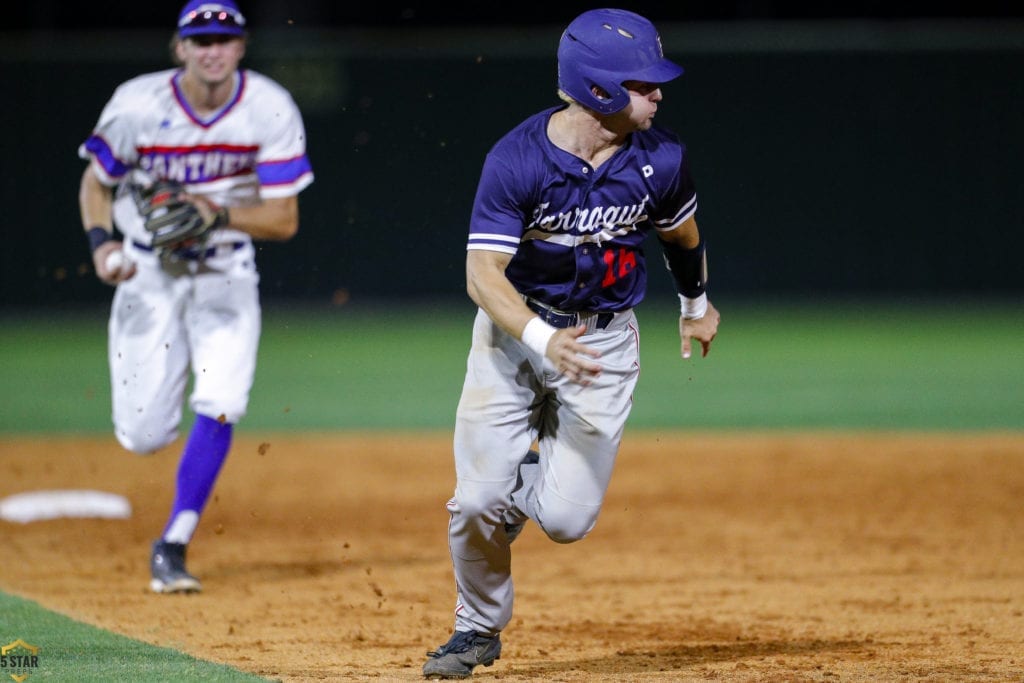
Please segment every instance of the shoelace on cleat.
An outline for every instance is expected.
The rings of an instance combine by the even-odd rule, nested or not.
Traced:
[[[456,632],[450,640],[436,650],[427,652],[427,656],[436,658],[449,654],[456,654],[466,652],[472,649],[479,634],[473,630],[466,632]]]

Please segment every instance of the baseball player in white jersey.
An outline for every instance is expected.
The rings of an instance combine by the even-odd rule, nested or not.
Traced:
[[[558,544],[579,541],[594,528],[611,475],[639,373],[639,330],[633,309],[643,298],[647,282],[642,242],[649,232],[656,233],[681,298],[681,356],[688,359],[695,339],[705,355],[718,330],[719,315],[706,295],[705,245],[694,218],[697,202],[684,144],[652,121],[663,96],[659,85],[677,78],[684,70],[664,57],[655,26],[639,15],[614,8],[581,13],[564,31],[558,49],[559,94],[566,103],[532,115],[499,140],[485,159],[471,217],[467,256],[467,289],[478,307],[464,385],[456,416],[454,452],[457,483],[449,504],[449,544],[457,587],[454,630],[448,642],[430,653],[422,671],[427,678],[466,678],[477,665],[491,666],[501,653],[500,633],[511,620],[513,604],[510,545],[529,519]]]
[[[298,230],[298,194],[313,181],[301,114],[287,90],[262,74],[238,68],[246,48],[246,20],[233,0],[190,0],[180,12],[173,48],[179,68],[142,75],[120,85],[104,108],[94,130],[78,151],[89,162],[81,180],[79,197],[82,222],[89,239],[96,273],[102,281],[116,286],[109,323],[109,354],[114,432],[122,447],[139,454],[151,453],[172,443],[177,437],[189,372],[194,380],[188,403],[196,417],[179,462],[173,506],[164,530],[151,549],[151,589],[157,593],[199,592],[201,583],[185,569],[185,554],[230,448],[234,425],[245,415],[255,370],[261,318],[253,240],[289,240]],[[158,180],[176,181],[183,187],[177,199],[211,230],[199,240],[156,246],[133,190]]]

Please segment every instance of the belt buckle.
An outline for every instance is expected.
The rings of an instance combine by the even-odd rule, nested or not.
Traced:
[[[543,321],[557,328],[567,328],[579,325],[583,317],[588,318],[588,328],[592,325],[594,329],[605,329],[615,319],[616,313],[611,311],[593,312],[582,314],[578,312],[560,312],[547,305],[532,298],[526,297],[527,306],[540,316]]]

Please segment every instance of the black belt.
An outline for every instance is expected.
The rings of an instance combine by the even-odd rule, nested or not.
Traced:
[[[538,314],[543,321],[556,328],[568,328],[577,326],[580,321],[581,314],[577,313],[558,311],[528,297],[525,302],[531,310]],[[605,329],[614,318],[615,312],[600,312],[596,314],[595,329]],[[595,315],[583,312],[583,316]]]
[[[181,259],[188,260],[204,260],[213,256],[222,248],[229,249],[233,252],[243,248],[247,243],[243,241],[237,241],[233,242],[224,242],[212,245],[203,250],[198,250],[188,247],[184,247],[170,251],[173,255]],[[153,247],[132,240],[133,247],[145,252],[153,252]]]

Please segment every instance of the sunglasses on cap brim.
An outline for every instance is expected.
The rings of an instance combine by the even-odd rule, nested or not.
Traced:
[[[240,32],[244,29],[245,20],[241,13],[221,5],[213,4],[209,5],[203,5],[182,17],[178,23],[178,29],[198,29],[208,27],[216,27],[236,29]]]

